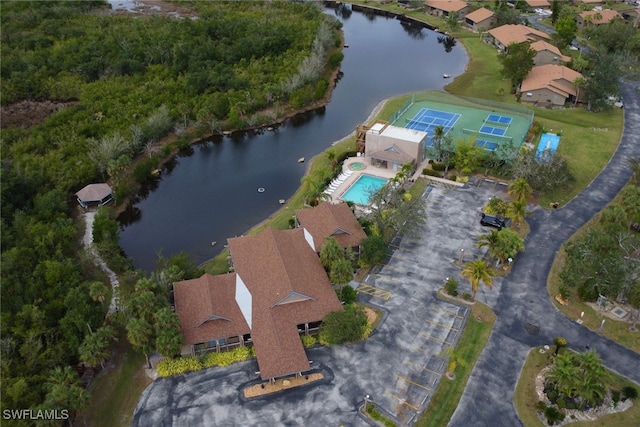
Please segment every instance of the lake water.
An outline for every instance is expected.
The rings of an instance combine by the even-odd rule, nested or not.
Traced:
[[[443,79],[443,73],[454,77],[464,72],[467,56],[462,46],[444,46],[437,41],[438,33],[425,29],[408,28],[395,19],[353,12],[349,17],[338,16],[343,23],[345,42],[349,47],[344,49],[345,57],[341,67],[342,75],[327,107],[289,120],[271,131],[248,133],[216,138],[193,146],[191,154],[178,156],[163,173],[155,188],[139,196],[118,219],[121,225],[120,243],[126,254],[133,259],[136,267],[148,271],[154,270],[159,253],[167,257],[184,251],[198,264],[218,255],[229,237],[241,235],[280,208],[279,199],[289,199],[298,188],[309,162],[297,163],[300,156],[309,159],[328,148],[334,142],[353,132],[358,124],[362,123],[380,101],[393,96],[430,89],[442,89],[450,80]]]

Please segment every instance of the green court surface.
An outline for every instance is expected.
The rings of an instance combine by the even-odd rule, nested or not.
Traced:
[[[459,97],[441,92],[431,91],[417,94],[412,98],[413,102],[409,102],[389,119],[390,124],[399,127],[406,127],[413,118],[418,115],[425,109],[455,114],[461,114],[449,132],[454,141],[461,140],[467,141],[472,140],[483,149],[496,152],[497,156],[505,152],[506,148],[512,145],[514,149],[518,149],[524,141],[533,119],[533,113],[524,107],[498,103],[490,101]],[[433,141],[427,141],[427,146],[432,145]]]

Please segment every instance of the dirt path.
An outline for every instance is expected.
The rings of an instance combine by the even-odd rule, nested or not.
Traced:
[[[109,307],[109,313],[115,313],[118,309],[118,304],[117,306],[119,280],[115,272],[114,272],[107,266],[106,262],[102,259],[93,246],[93,225],[96,212],[94,211],[88,211],[83,213],[83,217],[85,222],[85,232],[83,238],[83,244],[93,258],[95,264],[105,272],[109,278],[112,290],[112,295]]]

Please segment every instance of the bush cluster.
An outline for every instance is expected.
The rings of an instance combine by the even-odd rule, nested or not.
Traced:
[[[310,348],[314,346],[317,342],[317,340],[314,336],[306,335],[301,335],[301,339],[304,347],[306,348]]]
[[[245,347],[238,347],[230,351],[218,353],[216,352],[209,352],[200,359],[193,357],[182,357],[174,359],[166,359],[161,361],[157,367],[157,372],[160,377],[169,377],[216,366],[223,367],[239,362],[247,360],[255,356],[255,352],[253,348]]]
[[[158,363],[157,370],[159,377],[168,377],[183,374],[189,372],[201,370],[203,367],[201,361],[194,357],[183,357],[175,359],[165,359]]]
[[[432,169],[424,168],[422,172],[423,175],[432,176],[441,178],[442,177],[442,173]]]

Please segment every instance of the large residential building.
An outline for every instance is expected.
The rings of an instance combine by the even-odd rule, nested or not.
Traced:
[[[513,43],[534,42],[539,40],[550,41],[551,37],[546,33],[524,25],[518,24],[508,24],[488,30],[488,38],[500,51],[507,52],[509,45]]]
[[[424,7],[425,13],[439,17],[449,17],[452,13],[456,14],[458,20],[463,20],[468,12],[470,11],[470,7],[467,2],[458,0],[425,0]]]
[[[496,24],[497,20],[494,12],[486,8],[483,7],[467,14],[465,18],[465,23],[472,31],[478,32],[483,30],[487,30],[491,28]]]
[[[593,25],[600,25],[607,24],[613,20],[622,18],[618,12],[614,10],[592,10],[590,11],[586,11],[579,13],[576,17],[576,22],[578,30],[582,31],[587,27]]]
[[[526,0],[527,6],[531,9],[546,9],[550,8],[550,2],[547,0]]]
[[[580,98],[579,88],[573,83],[579,78],[583,78],[582,74],[562,65],[548,64],[534,67],[523,81],[520,88],[521,98],[521,102],[531,103],[540,106],[558,107],[563,106],[568,102],[574,102],[577,97],[579,102]]]
[[[228,239],[229,248],[234,272],[218,276],[205,275],[197,279],[174,283],[175,308],[179,317],[185,344],[182,354],[196,354],[207,350],[223,351],[238,345],[254,345],[261,378],[265,380],[308,372],[311,368],[299,335],[309,333],[318,329],[322,320],[329,312],[342,310],[342,306],[335,293],[306,230],[298,228],[291,230],[268,229],[256,235]]]
[[[533,43],[529,46],[536,52],[534,59],[534,66],[549,64],[558,64],[567,63],[571,61],[570,57],[563,55],[557,47],[545,41],[540,40]]]

